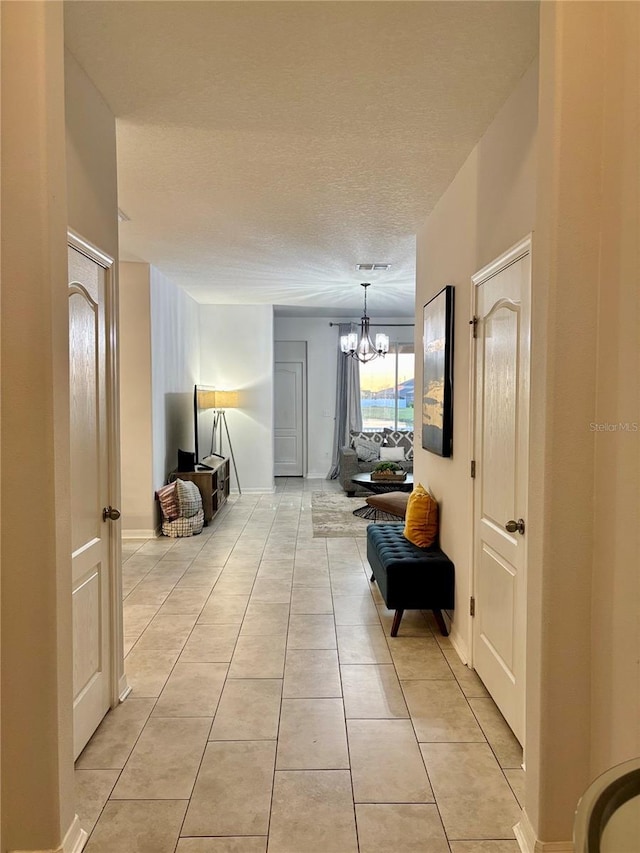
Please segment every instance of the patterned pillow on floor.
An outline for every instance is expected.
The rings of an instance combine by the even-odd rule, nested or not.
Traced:
[[[193,482],[176,479],[176,487],[180,512],[180,517],[186,518],[190,518],[194,516],[200,511],[202,511],[202,501],[200,493],[197,486]]]
[[[180,514],[175,481],[158,489],[156,495],[160,503],[163,520],[172,521],[178,518]]]

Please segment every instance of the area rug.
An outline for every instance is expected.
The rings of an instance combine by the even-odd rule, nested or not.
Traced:
[[[328,538],[361,537],[366,536],[366,529],[371,520],[353,515],[353,511],[365,505],[365,499],[358,497],[350,498],[343,494],[333,492],[313,491],[312,496],[312,521],[314,538]],[[399,522],[399,518],[389,518],[389,521]],[[380,524],[385,522],[380,519]]]

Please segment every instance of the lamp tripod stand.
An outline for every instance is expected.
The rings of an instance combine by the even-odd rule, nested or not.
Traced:
[[[214,417],[211,444],[211,451],[210,455],[215,455],[224,458],[222,451],[222,424],[225,430],[229,447],[229,451],[232,462],[238,488],[239,495],[242,494],[231,441],[226,418],[226,414],[224,409],[217,409],[214,413]],[[216,445],[220,448],[216,451]]]

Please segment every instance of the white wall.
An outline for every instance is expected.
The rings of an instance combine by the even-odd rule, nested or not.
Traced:
[[[177,449],[194,450],[193,389],[199,380],[200,366],[200,339],[199,306],[183,291],[175,286],[154,267],[150,267],[151,354],[152,420],[153,450],[151,487],[153,491],[165,483],[168,475],[177,465]]]
[[[242,492],[273,490],[273,389],[273,310],[271,305],[203,305],[199,307],[200,327],[200,383],[224,390],[238,390],[240,394],[238,410],[228,410],[226,414]],[[231,486],[235,489],[236,481],[232,471]],[[224,451],[228,452],[225,436]]]
[[[336,326],[331,327],[329,318],[306,317],[275,317],[274,336],[276,341],[305,341],[307,345],[307,393],[308,477],[325,477],[331,466],[335,411],[337,360],[339,352],[338,330]],[[413,326],[386,328],[392,342],[412,342],[414,335]],[[412,318],[373,318],[374,324],[395,323],[412,323]],[[375,328],[375,332],[384,330]]]
[[[456,607],[453,617],[452,638],[463,657],[468,655],[471,625],[468,613],[472,525],[471,506],[472,484],[469,475],[470,447],[469,422],[469,370],[470,366],[469,321],[471,314],[471,275],[534,229],[535,218],[536,138],[537,110],[537,63],[524,76],[448,188],[419,232],[417,239],[417,272],[416,317],[422,317],[422,306],[446,284],[455,285],[453,457],[442,458],[423,450],[419,439],[415,444],[414,478],[429,484],[441,506],[441,544],[456,566]],[[418,357],[416,364],[416,389],[422,388],[423,361]],[[422,326],[417,324],[415,332],[416,352],[422,352]]]
[[[120,347],[121,379],[120,383],[121,495],[122,529],[130,536],[134,530],[150,535],[156,526],[152,465],[153,452],[152,423],[150,281],[150,266],[145,263],[121,263],[119,268],[120,312]]]
[[[337,345],[337,330],[330,327],[328,319],[312,318],[296,318],[276,317],[274,324],[274,336],[276,341],[305,341],[307,345],[307,477],[325,477],[330,467],[334,424]]]

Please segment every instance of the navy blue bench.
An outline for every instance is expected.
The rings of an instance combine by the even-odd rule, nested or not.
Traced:
[[[414,545],[403,536],[404,524],[370,524],[367,529],[367,557],[372,569],[371,581],[376,581],[387,608],[395,611],[391,632],[392,637],[396,636],[405,609],[432,610],[441,633],[445,636],[449,634],[441,611],[454,609],[454,565],[444,552],[435,546],[424,549]]]

